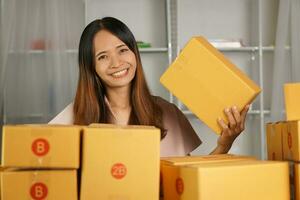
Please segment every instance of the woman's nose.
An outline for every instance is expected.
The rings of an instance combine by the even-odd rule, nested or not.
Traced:
[[[119,55],[116,54],[112,56],[111,59],[111,68],[116,68],[120,67],[121,63],[121,59],[120,59]]]

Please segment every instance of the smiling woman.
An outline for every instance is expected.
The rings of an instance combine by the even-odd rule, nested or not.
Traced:
[[[162,130],[162,139],[165,133],[162,122],[162,110],[150,93],[146,83],[137,46],[133,35],[125,24],[114,18],[108,17],[100,20],[96,20],[90,23],[85,29],[82,34],[79,46],[79,63],[80,73],[78,86],[74,106],[74,124],[88,124],[97,122],[119,124],[133,124],[154,125]]]
[[[136,41],[133,35],[127,26],[117,19],[111,17],[107,17],[92,22],[86,27],[81,36],[79,47],[79,80],[74,104],[72,103],[50,122],[53,124],[69,124],[88,125],[92,123],[107,123],[123,125],[148,125],[155,126],[161,130],[161,156],[180,156],[188,154],[201,144],[201,141],[184,115],[176,106],[159,97],[151,95],[144,76],[141,60]],[[235,109],[227,109],[226,113],[231,125],[227,126],[223,121],[219,122],[223,131],[218,141],[218,145],[212,153],[227,153],[236,137],[242,132],[248,107],[240,113]]]

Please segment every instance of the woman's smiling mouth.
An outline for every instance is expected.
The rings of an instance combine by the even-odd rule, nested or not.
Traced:
[[[118,71],[117,72],[110,74],[115,78],[120,78],[126,76],[128,74],[129,68],[125,69],[122,69],[124,70]]]

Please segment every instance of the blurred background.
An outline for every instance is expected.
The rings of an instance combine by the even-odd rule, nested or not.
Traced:
[[[230,153],[253,155],[259,158],[266,158],[265,122],[284,120],[283,83],[300,81],[300,36],[300,0],[213,0],[103,0],[0,0],[1,5],[0,14],[1,19],[0,34],[0,124],[46,123],[56,115],[67,105],[73,101],[76,89],[78,76],[77,54],[80,35],[86,25],[94,19],[110,16],[116,17],[127,24],[141,45],[140,49],[143,65],[147,80],[153,94],[158,95],[175,104],[183,111],[204,143],[192,153],[194,154],[208,154],[216,146],[217,136],[197,118],[159,83],[159,78],[175,58],[186,43],[193,36],[202,35],[214,43],[217,48],[261,87],[263,91],[252,105],[247,118],[246,129],[233,145]]]

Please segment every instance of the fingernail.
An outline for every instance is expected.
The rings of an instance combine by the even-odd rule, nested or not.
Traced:
[[[225,112],[229,112],[229,108],[225,108]]]
[[[237,107],[235,106],[232,107],[234,108],[232,109],[237,110]]]

